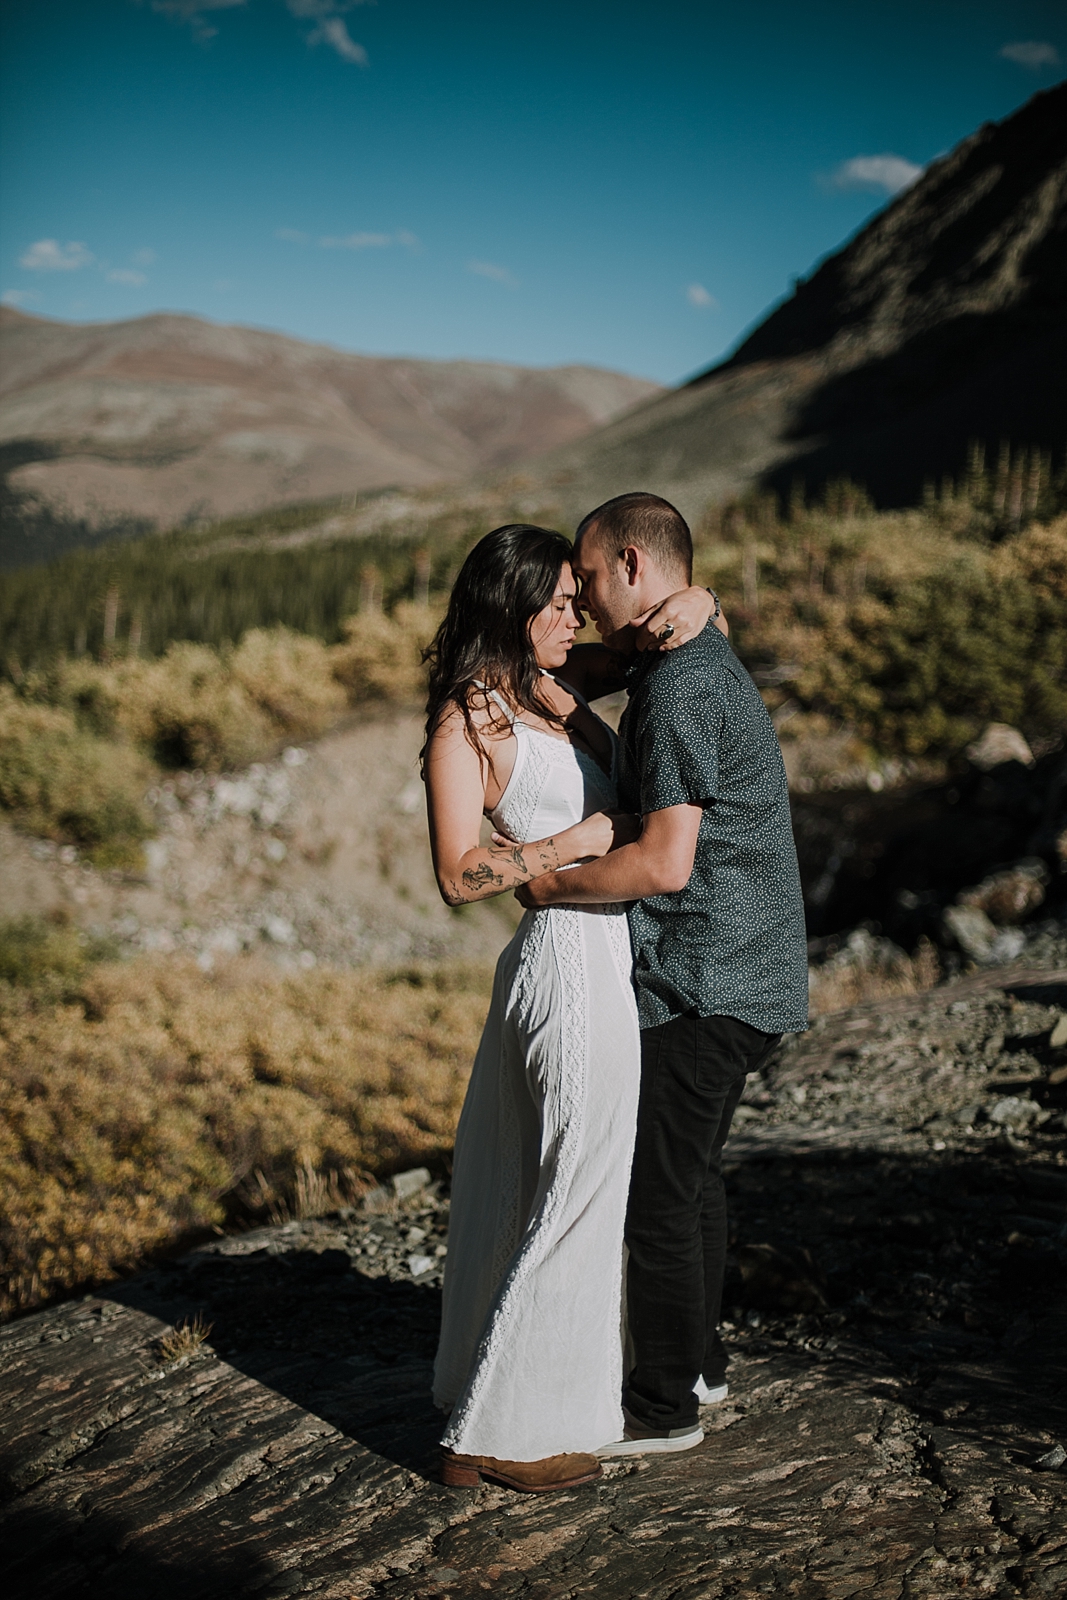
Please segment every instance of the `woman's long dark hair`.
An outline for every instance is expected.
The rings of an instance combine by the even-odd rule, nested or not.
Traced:
[[[555,595],[563,564],[572,558],[572,543],[560,533],[523,523],[499,527],[482,538],[466,557],[453,586],[446,615],[423,657],[430,667],[426,730],[422,761],[432,733],[451,704],[463,714],[468,740],[480,751],[470,711],[471,692],[479,682],[493,688],[516,710],[562,726],[562,722],[537,695],[540,674],[530,636],[530,623]]]

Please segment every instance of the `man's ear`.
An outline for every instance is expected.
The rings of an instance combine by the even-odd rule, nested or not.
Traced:
[[[627,585],[634,588],[639,582],[643,574],[645,563],[644,553],[636,547],[629,546],[620,552],[620,560],[624,567]]]

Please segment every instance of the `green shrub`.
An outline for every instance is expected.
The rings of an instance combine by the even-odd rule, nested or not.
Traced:
[[[124,743],[104,740],[79,728],[71,711],[21,700],[7,685],[0,685],[0,803],[18,825],[38,835],[78,846],[99,866],[126,866],[139,862],[141,843],[153,830],[142,799],[153,772],[142,754]]]
[[[70,709],[81,724],[104,736],[131,740],[164,766],[215,769],[239,766],[271,753],[284,740],[313,737],[323,732],[346,706],[346,692],[333,676],[330,652],[319,641],[282,628],[249,631],[235,651],[186,642],[173,644],[159,660],[127,660],[106,664],[83,659],[59,665],[33,690]]]
[[[789,522],[738,507],[730,524],[698,547],[698,571],[721,589],[736,650],[769,689],[772,705],[790,698],[804,712],[852,727],[878,751],[914,757],[956,753],[990,721],[1011,722],[1033,738],[1053,735],[1067,723],[1067,517],[1008,536],[1000,542],[950,530],[926,513],[873,514],[837,520],[821,512],[799,514]]]
[[[50,923],[34,916],[0,921],[0,980],[22,989],[37,990],[57,984],[64,987],[77,981],[85,971],[87,960],[87,947],[74,928],[69,925]]]

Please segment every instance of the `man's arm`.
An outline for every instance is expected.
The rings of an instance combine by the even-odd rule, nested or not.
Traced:
[[[578,642],[572,648],[565,664],[553,674],[590,701],[623,689],[626,683],[627,656],[608,648],[604,643]]]
[[[686,802],[649,813],[644,819],[641,836],[634,843],[625,845],[596,860],[568,870],[548,872],[517,890],[517,898],[528,907],[541,907],[557,903],[596,904],[631,901],[684,890],[692,872],[703,807]]]

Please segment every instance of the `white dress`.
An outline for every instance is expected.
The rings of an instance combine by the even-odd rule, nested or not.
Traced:
[[[623,1436],[621,1302],[624,1222],[639,1093],[640,1045],[628,925],[623,906],[555,907],[528,912],[498,962],[492,1000],[457,1132],[441,1334],[435,1369],[434,1399],[451,1414],[442,1443],[456,1452],[527,1461],[573,1451],[589,1451]],[[596,811],[617,809],[615,785],[590,755],[510,716],[518,745],[514,770],[491,820],[499,830],[521,843],[549,837]]]

